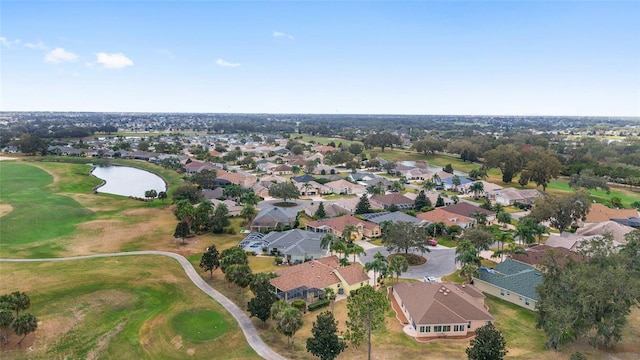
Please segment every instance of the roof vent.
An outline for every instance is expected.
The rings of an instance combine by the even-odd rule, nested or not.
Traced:
[[[448,293],[446,292],[442,295],[446,296]]]
[[[443,293],[443,290],[441,289],[438,290],[439,293]]]
[[[461,285],[462,288],[466,288],[466,285],[464,284]]]

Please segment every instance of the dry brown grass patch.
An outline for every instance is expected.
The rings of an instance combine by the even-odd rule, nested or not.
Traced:
[[[0,217],[1,217],[9,213],[13,210],[13,207],[11,205],[7,204],[0,204]]]

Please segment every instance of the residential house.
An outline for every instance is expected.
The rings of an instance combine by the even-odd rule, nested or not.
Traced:
[[[237,203],[231,200],[223,200],[223,201],[213,198],[215,199],[209,199],[216,208],[219,204],[223,204],[227,207],[229,216],[240,216],[243,206],[238,205]]]
[[[441,222],[448,226],[457,225],[463,228],[467,228],[472,227],[475,222],[475,219],[464,216],[446,211],[445,208],[437,208],[437,209],[430,211],[416,214],[416,217],[423,220],[427,221],[430,223],[436,223]]]
[[[331,189],[334,194],[363,194],[367,192],[364,186],[358,184],[354,184],[342,179],[327,183],[324,185]]]
[[[398,172],[408,180],[413,181],[423,181],[429,179],[431,179],[434,173],[425,169],[415,167],[417,168],[413,168],[405,170],[398,170]]]
[[[509,188],[505,188],[495,193],[495,201],[503,205],[512,205],[516,202],[523,204],[529,205],[533,205],[536,199],[542,196],[542,193],[535,189],[523,189]]]
[[[320,246],[322,238],[324,234],[297,229],[294,229],[282,232],[274,231],[263,236],[260,240],[260,245],[256,246],[254,242],[244,247],[250,251],[253,245],[254,251],[258,248],[270,255],[283,257],[287,263],[301,263],[313,259],[319,259],[327,256],[329,250]]]
[[[272,168],[279,166],[279,165],[273,162],[267,161],[262,161],[257,163],[256,168],[258,171],[270,173]]]
[[[394,212],[379,212],[363,214],[359,215],[369,221],[375,223],[379,225],[385,221],[389,221],[393,223],[400,222],[404,222],[411,223],[417,226],[425,226],[429,224],[429,222],[407,214],[399,211]]]
[[[383,189],[386,191],[391,189],[393,182],[393,181],[383,177],[376,177],[376,178],[368,180],[360,181],[358,183],[366,187],[372,185],[377,186],[378,184],[382,184]]]
[[[271,168],[269,171],[274,174],[277,175],[288,175],[292,174],[292,168],[289,166],[284,164]]]
[[[414,283],[400,282],[392,286],[391,291],[393,298],[393,307],[399,319],[404,318],[413,329],[416,338],[466,337],[473,335],[477,329],[495,320],[484,304],[484,295],[472,285],[466,284],[438,283],[424,282]]]
[[[477,277],[474,277],[474,285],[481,291],[503,299],[510,302],[530,310],[537,310],[539,298],[536,287],[542,283],[542,273],[533,266],[508,258],[492,269],[481,266]]]
[[[316,152],[310,155],[305,158],[305,161],[316,161],[319,163],[323,163],[324,161],[325,156],[321,153],[320,152]]]
[[[303,183],[307,182],[314,181],[317,179],[311,175],[307,174],[303,174],[303,175],[293,177],[290,179],[294,182]]]
[[[206,162],[197,160],[190,160],[192,159],[188,160],[184,166],[185,173],[190,174],[200,173],[203,170],[214,170],[218,171],[214,163],[210,162]]]
[[[277,272],[277,277],[269,280],[279,298],[288,301],[292,301],[298,299],[302,299],[309,303],[313,303],[319,300],[320,296],[324,294],[324,288],[331,288],[338,294],[349,294],[350,290],[355,290],[370,283],[370,279],[361,264],[355,263],[343,267],[339,266],[339,260],[337,256],[332,256],[324,258],[312,260],[298,265],[287,267],[282,270]]]
[[[312,174],[321,175],[337,174],[339,172],[338,171],[334,166],[322,164],[318,164],[314,169]]]
[[[299,191],[301,196],[327,195],[332,193],[332,189],[329,188],[319,183],[314,181],[302,183],[296,182],[293,183]]]
[[[478,212],[486,214],[488,224],[496,221],[496,213],[494,212],[480,207],[475,204],[464,202],[459,202],[459,203],[444,207],[442,209],[452,213],[464,216],[470,218],[474,218],[474,214]]]
[[[273,230],[283,230],[287,228],[293,228],[296,221],[297,215],[296,211],[289,208],[272,207],[268,209],[259,212],[254,219],[250,227],[252,231],[263,232],[267,232]]]
[[[347,176],[347,180],[354,182],[367,181],[379,178],[381,178],[376,175],[371,173],[352,173]]]
[[[613,209],[599,203],[592,204],[584,222],[587,223],[595,223],[608,221],[614,219],[621,219],[636,218],[640,216],[639,210],[635,209]]]
[[[503,190],[503,187],[499,185],[482,180],[480,181],[483,185],[484,192],[484,196],[490,200],[495,200],[495,198],[496,194],[502,190]]]
[[[349,213],[354,213],[357,207],[358,202],[360,201],[360,197],[353,197],[349,198],[341,198],[334,200],[333,201],[333,205],[334,204],[341,207],[347,211]],[[382,209],[381,207],[376,204],[369,204],[371,205],[371,209],[377,210]]]
[[[284,183],[289,181],[288,180],[287,178],[276,175],[270,175],[260,178],[260,182],[280,183]]]
[[[324,207],[326,218],[329,218],[344,215],[350,212],[346,210],[346,209],[332,202],[313,202],[304,209],[305,214],[310,217],[313,217],[319,207],[320,203],[322,203]]]
[[[264,186],[260,183],[256,183],[258,184],[255,184],[251,187],[256,195],[263,199],[264,199],[269,196],[269,188],[265,186]],[[267,184],[271,184],[273,183],[269,183]]]
[[[235,184],[245,188],[249,188],[254,185],[257,181],[256,176],[252,175],[246,175],[242,173],[238,172],[229,172],[222,170],[218,170],[217,179],[226,180],[233,184]]]
[[[401,210],[406,210],[414,208],[414,201],[398,193],[390,193],[392,194],[380,195],[375,195],[370,198],[370,203],[375,203],[379,206],[385,209],[389,209],[390,207],[394,206]]]
[[[224,196],[224,190],[222,187],[220,187],[213,189],[204,189],[203,192],[204,198],[210,200],[216,199],[225,197]]]
[[[563,262],[570,258],[574,260],[579,261],[583,259],[581,255],[568,249],[560,247],[552,247],[545,244],[538,244],[525,248],[526,254],[518,254],[510,255],[511,259],[539,268],[544,259],[552,253],[555,257],[556,261],[559,261]]]
[[[459,182],[460,180],[460,185],[455,185],[453,181],[454,177],[452,177],[454,176],[443,179],[442,180],[442,184],[446,190],[456,190],[457,188],[458,193],[462,194],[466,193],[469,187],[474,181],[471,180],[461,176],[458,176]]]
[[[631,217],[633,218],[621,219],[612,219],[612,221],[614,221],[623,225],[629,226],[638,229],[640,229],[640,218],[638,217]]]
[[[354,240],[358,240],[364,237],[369,238],[379,237],[381,234],[380,226],[371,222],[359,219],[352,215],[348,214],[334,218],[314,221],[307,224],[307,230],[324,233],[331,233],[338,237],[341,237],[343,231],[347,225],[354,225],[358,230],[356,234],[353,234]]]

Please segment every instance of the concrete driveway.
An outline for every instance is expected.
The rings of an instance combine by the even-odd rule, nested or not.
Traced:
[[[408,271],[402,274],[401,277],[405,278],[418,279],[422,280],[426,276],[432,276],[438,278],[452,273],[456,270],[455,257],[455,248],[450,248],[439,245],[435,247],[430,247],[430,252],[422,254],[419,252],[416,253],[423,256],[428,260],[426,264],[418,266],[411,266]],[[373,261],[374,255],[379,251],[382,255],[386,256],[391,253],[381,246],[366,249],[366,255],[360,256],[360,260],[363,264],[368,262]]]

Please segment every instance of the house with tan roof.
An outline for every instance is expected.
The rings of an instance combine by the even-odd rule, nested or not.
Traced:
[[[366,188],[362,185],[350,183],[351,182],[341,179],[339,180],[333,181],[325,184],[325,186],[332,190],[333,194],[362,194],[366,193]]]
[[[361,264],[356,263],[343,267],[339,266],[339,259],[336,255],[324,258],[312,260],[298,265],[286,267],[285,269],[277,272],[277,277],[270,280],[276,294],[281,299],[288,301],[292,301],[298,299],[302,299],[309,303],[313,303],[319,300],[320,296],[324,294],[324,288],[331,288],[338,294],[348,293],[370,283],[370,279],[366,272]]]
[[[292,170],[291,166],[284,164],[280,165],[279,165],[268,170],[272,173],[276,175],[288,175],[292,174]]]
[[[529,205],[533,205],[536,199],[537,199],[543,195],[540,191],[533,189],[523,189],[509,188],[505,188],[495,193],[495,201],[501,204],[506,205],[512,205],[516,202],[523,204]]]
[[[311,222],[307,224],[307,230],[324,233],[331,233],[338,237],[341,237],[343,231],[347,225],[354,225],[358,230],[357,234],[353,234],[354,240],[358,240],[364,237],[369,238],[379,237],[381,234],[381,230],[378,224],[359,219],[352,215],[348,214],[334,218],[316,221]]]
[[[608,221],[614,219],[625,219],[634,218],[640,217],[640,212],[635,209],[613,209],[599,203],[595,203],[591,205],[589,212],[586,217],[585,223],[594,223]]]
[[[347,198],[341,198],[334,200],[333,201],[334,204],[343,208],[349,213],[354,213],[356,209],[358,203],[360,199],[359,197],[351,197]],[[369,204],[371,205],[371,209],[383,209],[377,204]]]
[[[473,215],[478,212],[483,213],[487,216],[487,222],[492,223],[496,218],[496,213],[494,212],[480,207],[466,202],[459,202],[459,203],[444,207],[443,210],[470,218],[473,218]]]
[[[324,208],[325,212],[327,218],[344,215],[350,212],[334,203],[330,202],[314,202],[305,207],[304,210],[305,214],[310,217],[313,217],[315,213],[318,209],[320,204],[322,203]]]
[[[391,288],[394,309],[398,314],[399,319],[406,319],[406,324],[412,328],[412,333],[417,338],[467,337],[474,334],[477,329],[495,320],[484,304],[484,295],[471,284],[433,283],[427,282],[413,283],[399,282]]]
[[[441,222],[448,226],[457,225],[463,228],[471,227],[474,223],[475,219],[464,216],[446,211],[445,208],[437,208],[437,209],[430,211],[416,214],[416,217],[423,220],[427,221],[430,223],[436,223]]]
[[[404,210],[412,209],[414,206],[414,201],[398,193],[390,193],[392,194],[378,195],[372,196],[370,199],[370,203],[375,203],[382,208],[387,209],[393,206],[397,206],[397,209]]]
[[[217,174],[217,178],[220,179],[226,180],[234,184],[238,185],[245,188],[249,188],[254,185],[257,181],[256,176],[252,175],[245,175],[238,172],[230,172],[222,170],[218,170]]]

